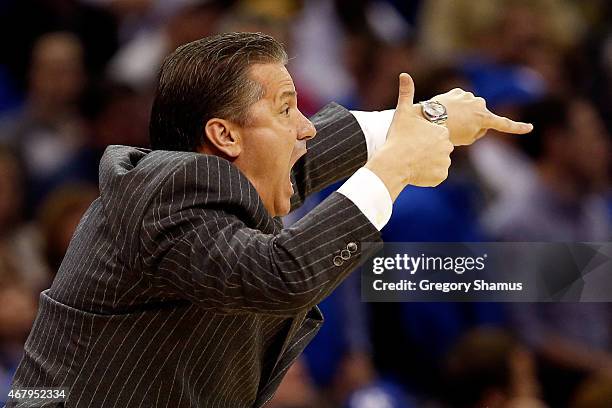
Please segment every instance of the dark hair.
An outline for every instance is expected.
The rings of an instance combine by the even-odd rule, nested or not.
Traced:
[[[92,121],[100,117],[113,104],[129,98],[135,97],[139,94],[133,88],[126,84],[118,82],[101,82],[93,85],[88,88],[81,99],[80,108],[81,116],[86,119]]]
[[[444,369],[445,390],[444,397],[451,406],[460,408],[476,406],[486,392],[494,389],[504,392],[509,392],[512,375],[510,361],[515,350],[519,348],[519,343],[505,330],[493,327],[487,327],[483,326],[469,331],[462,336],[448,353]]]
[[[149,127],[151,149],[186,151],[194,151],[205,143],[204,126],[209,119],[216,117],[230,120],[243,125],[248,122],[248,108],[263,96],[263,87],[248,77],[248,71],[251,65],[259,63],[287,63],[287,55],[282,45],[272,37],[261,33],[243,33],[226,33],[204,38],[181,46],[165,59],[160,69],[159,82],[152,108]]]
[[[546,138],[550,136],[553,131],[567,128],[568,124],[569,104],[566,100],[552,96],[524,106],[521,110],[520,120],[533,124],[534,128],[532,132],[525,137],[518,138],[518,144],[522,151],[534,160],[538,160],[545,154],[546,142]]]

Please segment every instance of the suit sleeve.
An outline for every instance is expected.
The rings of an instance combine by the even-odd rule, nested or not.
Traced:
[[[319,191],[337,181],[348,177],[367,162],[367,145],[365,137],[359,124],[355,118],[347,109],[335,103],[330,103],[315,115],[311,119],[317,130],[317,136],[310,140],[307,145],[308,152],[294,165],[292,176],[296,191],[291,200],[291,206],[292,210],[300,206],[308,195]]]
[[[354,204],[342,194],[335,192],[296,224],[275,234],[267,234],[248,226],[238,217],[216,206],[187,205],[184,195],[175,189],[175,176],[162,185],[157,198],[151,204],[144,217],[141,237],[142,271],[153,286],[175,296],[185,298],[203,307],[226,313],[249,312],[284,315],[292,315],[309,309],[329,295],[358,264],[363,256],[362,242],[380,243],[380,233]]]

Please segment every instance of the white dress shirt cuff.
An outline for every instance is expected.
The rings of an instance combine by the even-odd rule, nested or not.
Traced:
[[[367,156],[369,160],[377,149],[381,147],[385,143],[388,130],[394,115],[395,109],[389,109],[391,110],[369,112],[365,111],[349,111],[354,116],[361,128],[365,136],[367,147]]]
[[[361,167],[337,190],[355,204],[368,219],[379,231],[386,225],[390,218],[392,213],[392,200],[388,190],[380,178],[367,168]]]

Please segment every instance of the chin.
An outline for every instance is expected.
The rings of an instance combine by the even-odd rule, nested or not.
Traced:
[[[278,210],[276,215],[274,216],[281,216],[281,217],[286,215],[289,214],[291,208],[290,207],[290,203],[286,203],[288,204],[285,206],[284,206]]]
[[[276,210],[274,216],[281,216],[281,217],[286,215],[290,212],[291,208],[291,204],[290,197],[286,198],[279,202],[275,209]]]

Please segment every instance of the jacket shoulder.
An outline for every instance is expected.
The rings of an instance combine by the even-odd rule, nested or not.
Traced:
[[[175,163],[163,167],[163,179],[150,189],[155,190],[145,213],[158,213],[177,214],[185,210],[212,210],[211,213],[222,212],[225,216],[229,215],[234,216],[244,222],[247,226],[271,232],[277,224],[266,210],[256,189],[239,169],[228,161],[218,156],[195,153],[187,153],[171,160]],[[163,162],[168,160],[168,152],[151,152],[149,160],[156,162]]]

